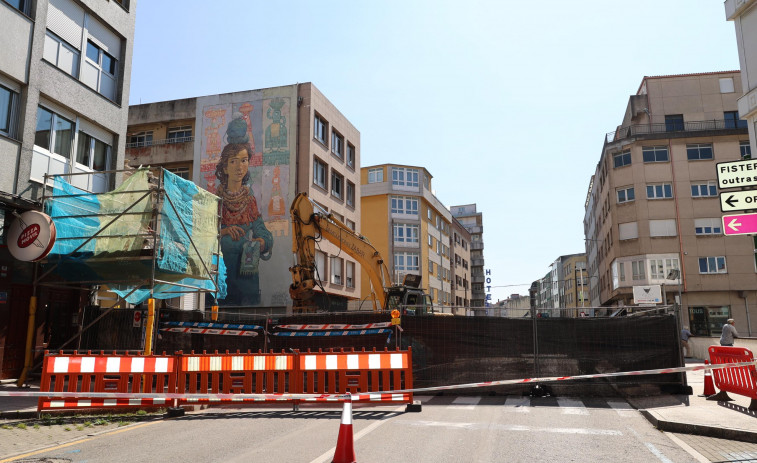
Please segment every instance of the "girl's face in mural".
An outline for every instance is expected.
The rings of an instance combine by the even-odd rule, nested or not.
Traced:
[[[249,166],[249,161],[246,149],[242,149],[234,156],[230,157],[224,170],[224,171],[228,176],[228,180],[229,186],[234,185],[234,186],[241,185],[243,178],[247,174]]]

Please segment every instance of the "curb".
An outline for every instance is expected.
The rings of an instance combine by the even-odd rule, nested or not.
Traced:
[[[757,443],[757,432],[748,431],[714,426],[699,425],[688,423],[661,420],[648,410],[638,410],[655,428],[661,431],[675,433],[697,435],[738,441],[750,443]]]
[[[32,410],[28,410],[8,411],[0,411],[0,419],[33,419],[38,417],[38,413],[36,409]]]

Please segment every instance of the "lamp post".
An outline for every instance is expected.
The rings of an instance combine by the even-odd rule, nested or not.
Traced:
[[[671,269],[667,275],[665,280],[678,280],[678,288],[679,296],[677,304],[675,306],[676,330],[676,338],[678,346],[680,365],[685,365],[683,354],[682,342],[681,344],[680,339],[682,328],[681,310],[682,296],[681,288],[682,286],[680,269]],[[684,387],[688,387],[686,373],[681,373],[682,381]]]

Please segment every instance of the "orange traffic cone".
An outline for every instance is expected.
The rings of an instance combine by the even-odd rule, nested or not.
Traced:
[[[704,383],[704,393],[699,397],[707,397],[717,394],[714,386],[712,377],[710,369],[705,370]],[[705,365],[708,365],[710,363],[705,359]]]
[[[341,418],[341,422],[338,437],[335,453],[332,463],[355,463],[356,459],[353,444],[352,413],[352,399],[350,394],[348,400],[344,402],[344,405]]]

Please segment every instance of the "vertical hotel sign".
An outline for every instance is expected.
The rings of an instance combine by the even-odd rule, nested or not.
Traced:
[[[491,298],[492,300],[491,291],[491,281],[492,283],[491,274],[491,270],[486,268],[485,273],[486,277],[485,280],[486,284],[486,288],[485,307],[491,307]]]

